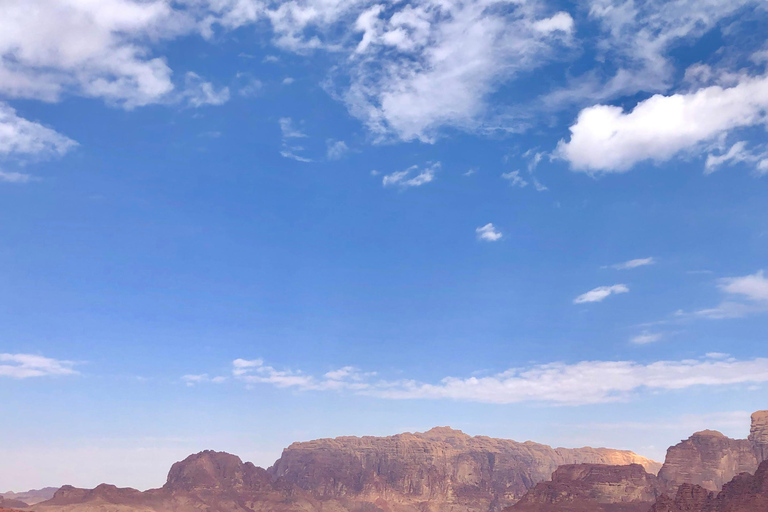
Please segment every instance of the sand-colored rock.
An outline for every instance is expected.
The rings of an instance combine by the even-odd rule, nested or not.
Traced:
[[[4,498],[7,500],[17,500],[28,505],[32,505],[51,499],[58,488],[52,487],[46,487],[46,488],[30,490],[23,492],[10,492],[0,493],[0,497]]]
[[[748,439],[753,443],[756,454],[760,462],[768,459],[768,410],[762,410],[754,413],[751,418],[751,425],[750,434]]]
[[[516,504],[510,508],[509,512],[646,512],[660,495],[660,485],[656,476],[646,472],[641,465],[618,466],[587,464],[561,466],[554,472],[550,481],[539,483],[532,489]]]
[[[698,485],[684,484],[679,487],[674,498],[663,494],[649,512],[768,512],[768,461],[764,461],[753,475],[746,473],[737,476],[731,481],[723,486],[722,492],[716,493],[709,491]]]
[[[754,473],[758,466],[758,459],[752,442],[746,439],[731,439],[716,431],[706,430],[693,435],[688,439],[668,449],[664,465],[659,473],[659,477],[671,495],[675,494],[679,486],[685,483],[698,485],[709,491],[719,491],[723,485],[742,472]]]
[[[548,480],[558,465],[583,463],[622,465],[637,463],[655,473],[659,464],[631,452],[599,448],[563,449],[530,442],[518,442],[481,436],[474,437],[443,426],[424,433],[409,433],[386,437],[342,437],[293,444],[284,450],[282,456],[269,470],[274,477],[283,479],[309,492],[318,499],[353,499],[375,503],[382,500],[391,505],[419,508],[432,507],[436,510],[499,510],[516,502],[536,483]]]

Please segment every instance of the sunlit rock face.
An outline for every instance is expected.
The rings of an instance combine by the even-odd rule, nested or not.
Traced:
[[[655,474],[659,467],[657,463],[628,451],[589,448],[571,449],[555,448],[531,442],[518,442],[481,436],[473,437],[445,426],[424,433],[404,434],[388,437],[346,437],[296,443],[285,449],[281,457],[269,471],[273,475],[306,490],[319,499],[357,499],[375,503],[385,501],[390,504],[417,506],[425,505],[466,510],[499,510],[516,502],[535,484],[549,479],[553,472],[561,465],[583,463],[623,465],[637,463]]]
[[[674,494],[679,486],[685,483],[698,485],[709,491],[719,491],[723,485],[739,474],[745,472],[754,473],[758,466],[758,459],[751,441],[744,439],[731,439],[718,432],[707,430],[694,434],[688,439],[668,449],[665,462],[659,474],[660,478],[670,493]]]
[[[709,491],[718,491],[728,482],[741,473],[754,473],[761,462],[768,459],[768,411],[758,411],[752,415],[750,433],[747,439],[731,439],[716,431],[707,430],[693,434],[690,438],[670,448],[659,476],[669,492],[673,495],[681,484],[688,483],[698,485]]]

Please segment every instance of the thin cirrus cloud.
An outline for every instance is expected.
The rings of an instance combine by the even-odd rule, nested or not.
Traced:
[[[485,225],[475,229],[478,239],[485,241],[492,242],[498,241],[503,237],[502,233],[498,231],[492,223],[489,223]]]
[[[697,316],[713,319],[726,319],[741,318],[749,315],[768,312],[768,281],[762,269],[754,274],[737,277],[719,279],[718,287],[727,296],[720,304],[712,308],[703,309],[695,312]]]
[[[628,293],[630,289],[624,284],[617,284],[610,286],[600,286],[580,295],[573,300],[574,304],[590,303],[595,302],[600,302],[602,301],[611,295],[615,294]]]
[[[611,268],[618,270],[623,270],[632,269],[643,266],[652,265],[656,263],[656,261],[652,256],[647,258],[643,258],[628,260],[628,261],[611,265]]]
[[[431,182],[435,179],[436,172],[441,168],[441,162],[437,162],[425,165],[422,169],[418,165],[414,165],[402,171],[397,171],[382,177],[382,184],[384,187],[395,186],[402,188],[418,187]]]
[[[364,372],[350,365],[318,376],[295,370],[279,370],[261,360],[236,359],[232,364],[232,378],[250,387],[265,385],[300,391],[340,391],[385,399],[400,400],[420,399],[425,400],[447,399],[482,403],[503,404],[534,402],[572,406],[626,401],[644,391],[652,392],[735,385],[758,385],[768,382],[768,358],[741,360],[714,354],[703,358],[678,361],[658,361],[646,364],[630,361],[583,361],[572,364],[557,362],[510,369],[490,376],[461,378],[447,376],[434,384],[411,379],[389,380],[377,380],[377,374]]]
[[[296,143],[296,139],[306,138],[308,136],[295,126],[292,118],[279,118],[279,124],[282,136],[280,153],[283,157],[306,163],[312,162],[312,159],[301,155],[305,151],[304,147]]]
[[[661,340],[663,336],[661,333],[644,332],[634,337],[630,340],[632,344],[640,345],[644,345],[653,343],[657,342]]]
[[[605,173],[626,172],[642,161],[665,162],[685,151],[703,151],[703,144],[738,128],[753,126],[765,122],[768,105],[768,76],[744,76],[739,77],[735,85],[728,87],[714,85],[689,93],[674,94],[669,96],[656,95],[637,104],[631,112],[625,112],[620,106],[598,105],[581,110],[575,124],[570,127],[571,137],[569,141],[560,141],[556,154],[570,163],[574,170],[590,173]]]
[[[7,377],[17,379],[24,379],[37,377],[54,376],[67,376],[76,375],[79,373],[73,368],[75,363],[71,361],[62,360],[31,354],[16,354],[2,353],[0,356],[0,377]]]

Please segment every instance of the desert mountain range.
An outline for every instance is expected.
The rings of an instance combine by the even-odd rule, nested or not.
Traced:
[[[103,484],[91,490],[65,486],[59,489],[51,499],[36,504],[0,503],[0,508],[23,508],[36,512],[502,512],[768,512],[768,448],[768,410],[754,413],[748,439],[731,439],[716,431],[701,431],[669,449],[663,465],[628,451],[599,448],[563,449],[540,444],[469,435],[443,426],[424,433],[408,433],[387,437],[345,437],[290,444],[271,468],[263,469],[224,452],[203,451],[171,466],[165,486],[145,492]]]

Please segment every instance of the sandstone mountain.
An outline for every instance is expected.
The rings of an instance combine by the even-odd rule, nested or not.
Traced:
[[[0,495],[0,509],[14,509],[25,508],[29,506],[29,504],[20,500],[14,499],[7,499]]]
[[[560,466],[553,474],[551,481],[539,483],[507,512],[647,512],[662,492],[661,485],[656,476],[649,473],[641,466],[636,464],[621,466],[586,464]]]
[[[723,487],[722,491],[716,494],[699,485],[691,484],[684,484],[679,487],[674,498],[663,494],[649,512],[768,512],[768,461],[764,461],[753,475],[746,473],[737,476]]]
[[[307,491],[316,499],[339,499],[350,498],[373,502],[384,496],[388,503],[417,508],[423,503],[439,503],[468,510],[496,510],[516,502],[535,484],[548,479],[559,465],[581,463],[606,464],[639,464],[656,474],[659,464],[631,452],[599,448],[563,449],[530,442],[523,443],[480,436],[473,437],[445,426],[424,433],[395,435],[390,437],[346,437],[295,443],[285,449],[281,457],[268,471],[275,477],[290,482]]]
[[[685,483],[696,484],[710,491],[719,491],[725,483],[742,473],[754,473],[761,462],[768,459],[768,411],[759,411],[752,415],[751,431],[748,439],[731,439],[716,431],[707,430],[693,434],[690,438],[668,449],[665,462],[658,475],[669,492],[673,495],[679,486]]]
[[[32,507],[35,512],[181,512],[203,509],[213,512],[468,512],[497,511],[516,502],[529,488],[547,479],[558,466],[566,464],[638,464],[655,474],[660,464],[630,452],[600,448],[563,449],[534,443],[471,436],[443,426],[424,433],[404,434],[387,437],[346,437],[296,443],[285,449],[280,459],[268,471],[243,462],[237,456],[216,452],[201,452],[173,465],[163,488],[142,492],[103,484],[91,490],[64,486],[50,500]]]

